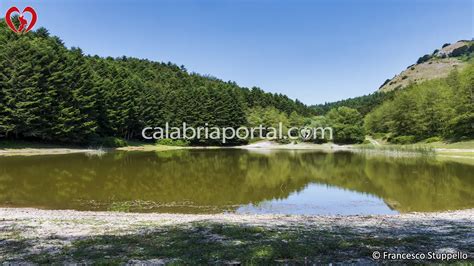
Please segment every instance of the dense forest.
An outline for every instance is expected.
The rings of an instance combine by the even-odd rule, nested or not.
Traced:
[[[0,20],[0,93],[0,138],[79,143],[90,143],[105,137],[117,137],[127,139],[141,139],[141,129],[146,126],[163,126],[166,122],[177,126],[185,122],[190,126],[201,126],[236,127],[247,124],[247,113],[253,108],[259,107],[272,108],[286,116],[312,116],[314,111],[299,101],[290,99],[286,95],[267,93],[258,87],[248,88],[239,87],[235,82],[225,82],[216,78],[188,72],[184,66],[126,57],[118,58],[104,58],[97,56],[87,56],[78,48],[68,49],[58,37],[51,36],[45,28],[24,34],[15,34],[5,26],[4,20]]]

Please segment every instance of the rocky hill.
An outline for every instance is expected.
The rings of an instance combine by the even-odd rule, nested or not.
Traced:
[[[445,77],[449,74],[451,70],[456,69],[460,70],[467,65],[468,60],[473,57],[474,49],[474,41],[461,40],[453,44],[446,44],[441,48],[436,50],[431,54],[427,54],[419,58],[416,64],[410,66],[399,74],[390,79],[388,79],[380,86],[379,91],[386,92],[405,87],[411,83],[416,83],[428,80]]]

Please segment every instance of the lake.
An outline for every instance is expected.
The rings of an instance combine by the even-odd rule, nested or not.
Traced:
[[[48,209],[103,210],[144,212],[191,213],[250,213],[295,214],[388,214],[415,211],[440,211],[474,208],[474,166],[450,161],[441,161],[428,157],[397,158],[340,152],[332,153],[298,150],[291,151],[223,149],[193,150],[156,152],[110,152],[101,156],[80,154],[0,157],[0,205],[6,207],[32,207]]]

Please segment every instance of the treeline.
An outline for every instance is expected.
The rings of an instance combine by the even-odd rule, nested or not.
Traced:
[[[371,94],[361,96],[342,100],[334,102],[327,102],[323,104],[313,105],[311,107],[316,113],[320,115],[324,115],[333,109],[344,106],[357,110],[361,115],[366,115],[382,103],[387,100],[393,99],[396,91],[380,92],[377,91]]]
[[[474,64],[471,60],[467,67],[461,71],[454,70],[447,78],[427,81],[417,84],[413,84],[397,93],[393,100],[386,101],[365,117],[365,127],[369,133],[388,133],[390,141],[401,143],[409,143],[429,138],[433,140],[446,139],[451,140],[474,139]]]
[[[81,143],[87,143],[106,137],[118,137],[126,139],[141,139],[141,129],[146,126],[163,126],[166,122],[177,126],[185,122],[190,126],[224,126],[237,127],[247,124],[248,109],[258,107],[272,107],[288,116],[295,113],[301,116],[310,116],[315,112],[299,101],[294,101],[281,94],[267,93],[256,87],[250,89],[240,87],[234,82],[225,82],[215,78],[188,72],[184,67],[169,63],[161,63],[125,57],[119,58],[103,58],[96,56],[85,56],[79,48],[67,49],[58,37],[50,36],[46,29],[41,28],[34,32],[18,35],[9,30],[5,25],[4,21],[0,19],[0,92],[0,138]]]
[[[293,111],[289,116],[285,113],[280,111],[273,107],[260,107],[250,108],[247,113],[248,126],[252,127],[256,127],[260,126],[278,128],[280,123],[282,123],[282,130],[284,135],[287,135],[289,127],[295,127],[301,129],[305,127],[309,129],[332,127],[332,135],[333,139],[330,139],[330,135],[326,132],[324,138],[319,134],[316,139],[313,134],[307,139],[300,137],[297,141],[313,142],[317,143],[332,142],[342,144],[359,143],[364,141],[365,137],[365,133],[363,123],[363,116],[357,110],[343,106],[331,110],[324,116],[318,116],[304,117]],[[289,143],[295,140],[283,139],[276,140],[281,143]]]

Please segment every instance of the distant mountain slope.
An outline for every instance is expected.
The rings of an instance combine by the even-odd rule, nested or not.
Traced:
[[[472,56],[474,49],[474,42],[472,41],[461,40],[453,44],[446,44],[440,49],[435,50],[432,54],[425,55],[419,58],[416,64],[410,66],[405,70],[391,79],[387,79],[378,90],[384,92],[385,92],[394,90],[405,87],[412,83],[417,83],[433,79],[446,77],[454,68],[460,70],[466,66],[468,59]]]
[[[474,41],[461,40],[453,44],[444,44],[442,48],[436,50],[431,54],[427,54],[419,58],[416,64],[411,65],[405,70],[391,79],[387,79],[376,92],[367,95],[345,99],[334,102],[329,102],[311,106],[312,109],[319,115],[324,115],[332,109],[344,106],[355,109],[363,115],[370,113],[374,109],[385,101],[393,99],[397,90],[407,87],[410,83],[420,83],[429,80],[447,77],[453,69],[463,70],[468,65],[469,59],[474,57]]]

